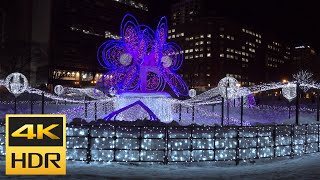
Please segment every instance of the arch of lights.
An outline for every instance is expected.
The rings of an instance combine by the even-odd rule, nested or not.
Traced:
[[[60,96],[46,92],[45,91],[28,86],[24,92],[41,96],[42,95],[47,98],[59,102],[67,102],[75,104],[82,106],[86,103],[92,104],[96,103],[101,104],[107,104],[110,108],[117,109],[115,106],[116,102],[121,100],[120,96],[115,96],[111,97],[98,90],[94,88],[80,88],[64,87],[63,95]],[[219,115],[204,108],[202,109],[203,105],[212,105],[221,103],[221,97],[220,92],[218,87],[215,87],[205,92],[188,99],[184,100],[179,100],[179,99],[163,97],[161,100],[171,108],[181,105],[185,107],[193,108],[193,106],[197,107],[197,110],[207,116],[213,116],[218,117]],[[247,87],[239,87],[233,97],[229,97],[232,99],[237,99],[242,96],[247,97],[253,94],[267,91],[285,88],[287,84],[279,82],[280,83],[274,83],[264,84]],[[320,89],[320,84],[318,83],[307,84],[302,82],[299,86],[302,87],[317,89]],[[153,93],[149,94],[145,93],[145,98],[153,99]],[[136,98],[135,100],[142,99],[139,97],[131,96],[130,94],[126,94],[131,98]],[[0,79],[0,86],[5,86],[5,81]],[[297,84],[294,80],[291,84]],[[240,121],[237,119],[233,119],[233,121]],[[83,98],[85,97],[91,97],[89,98]],[[162,122],[168,122],[167,120]],[[99,96],[96,94],[99,93]],[[249,123],[246,125],[250,125]]]

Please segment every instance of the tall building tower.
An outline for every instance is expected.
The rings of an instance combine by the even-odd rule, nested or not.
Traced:
[[[289,59],[285,59],[287,50],[287,45],[284,43],[280,45],[276,39],[257,31],[252,28],[229,20],[218,16],[219,12],[214,9],[208,8],[211,1],[189,0],[182,0],[172,5],[171,14],[171,25],[169,29],[169,38],[181,45],[185,58],[185,62],[180,73],[186,81],[190,87],[196,88],[201,91],[217,85],[218,81],[225,76],[230,76],[235,78],[240,82],[242,86],[248,86],[267,81],[271,81],[278,78],[276,74],[265,75],[268,68],[272,63],[273,71],[281,67]],[[279,45],[275,51],[271,51],[268,47],[269,43],[273,46]]]
[[[309,46],[301,45],[302,46],[297,46],[292,49],[293,56],[292,65],[297,68],[293,69],[297,71],[303,69],[308,69],[310,70],[314,68],[312,68],[312,63],[316,58],[316,54],[315,49]]]

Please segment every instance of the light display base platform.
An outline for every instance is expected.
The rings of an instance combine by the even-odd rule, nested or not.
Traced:
[[[139,93],[131,92],[129,93],[125,93],[118,95],[118,96],[114,102],[114,109],[115,111],[126,107],[131,104],[136,103],[134,102],[140,101],[150,109],[157,117],[160,121],[167,123],[173,121],[173,109],[171,101],[172,100],[171,96],[167,93],[163,92],[149,93]],[[136,106],[131,107],[117,115],[114,120],[127,121],[134,121],[138,119],[149,119],[150,116],[148,112],[140,106],[138,105],[134,105]]]

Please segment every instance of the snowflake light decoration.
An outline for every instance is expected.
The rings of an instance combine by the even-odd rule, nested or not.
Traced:
[[[16,72],[8,75],[5,80],[5,85],[9,92],[13,94],[16,98],[17,97],[25,91],[27,90],[28,86],[28,81],[26,77],[23,74]]]
[[[224,98],[230,99],[234,99],[237,95],[237,94],[239,87],[237,86],[238,82],[235,78],[231,77],[225,77],[221,79],[218,84],[218,87],[220,95]]]
[[[63,94],[64,92],[64,87],[61,85],[56,85],[54,88],[55,95],[56,94],[59,96]]]
[[[117,89],[119,94],[127,91],[142,92],[148,92],[163,91],[167,84],[175,94],[177,96],[188,96],[188,88],[182,78],[175,73],[180,67],[183,61],[183,56],[180,52],[183,50],[176,44],[171,42],[166,42],[168,29],[167,26],[167,21],[165,17],[162,17],[155,31],[144,25],[140,25],[134,16],[128,14],[123,17],[120,29],[120,34],[122,38],[119,40],[111,40],[107,41],[100,46],[97,52],[97,57],[100,65],[108,71],[106,74],[99,79],[95,88],[100,90],[109,95],[109,89],[112,87]]]
[[[292,75],[295,81],[300,84],[300,86],[305,92],[309,90],[311,88],[309,87],[304,85],[312,85],[316,82],[311,78],[313,77],[313,73],[309,72],[306,70],[302,70],[297,73]]]
[[[194,89],[190,89],[189,91],[189,95],[191,98],[196,96],[196,90]]]

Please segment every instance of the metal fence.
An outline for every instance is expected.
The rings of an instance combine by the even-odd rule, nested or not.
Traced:
[[[112,162],[157,162],[166,164],[174,162],[226,161],[233,161],[237,164],[242,160],[248,160],[253,159],[303,155],[307,153],[319,152],[319,132],[320,128],[319,125],[284,125],[243,127],[235,126],[228,126],[222,127],[218,126],[208,127],[199,126],[177,127],[161,126],[157,127],[137,126],[87,125],[78,126],[70,125],[67,129],[67,160],[84,161],[88,163],[93,161]],[[0,128],[0,154],[5,157],[5,129],[3,125]]]

